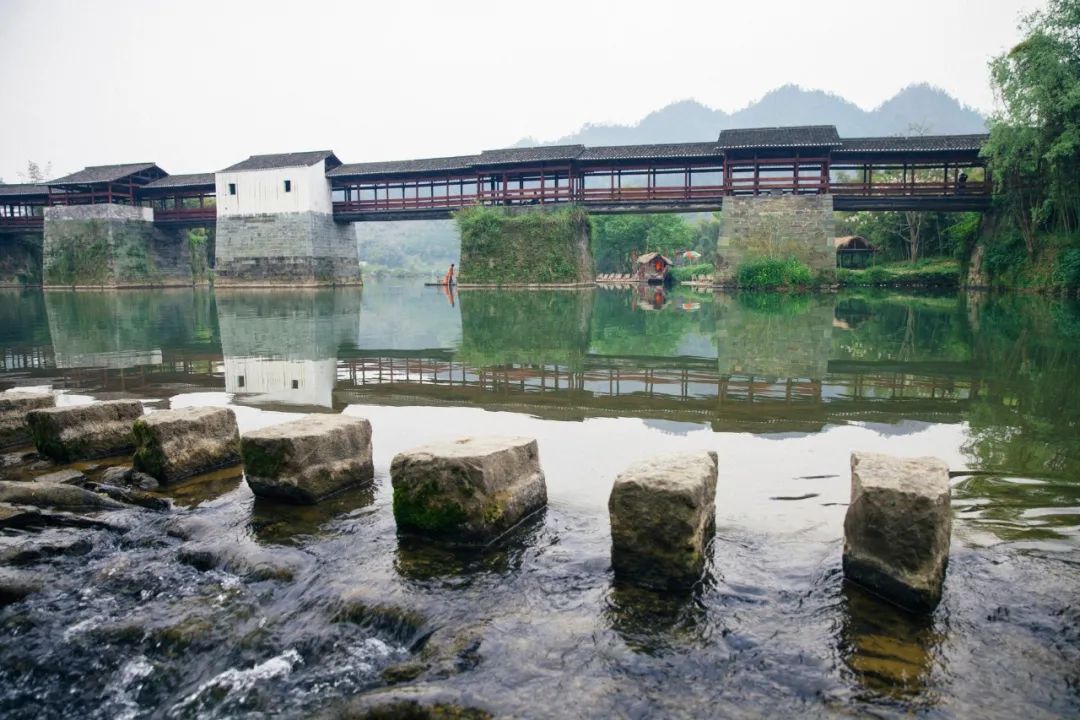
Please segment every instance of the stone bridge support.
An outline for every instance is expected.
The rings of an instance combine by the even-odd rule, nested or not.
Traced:
[[[217,223],[215,273],[215,284],[219,286],[274,286],[297,287],[361,284],[355,230],[351,224],[335,222],[331,215],[317,212],[290,212],[249,215],[219,215]]]
[[[816,273],[833,273],[835,268],[833,196],[828,194],[815,195],[768,195],[728,197],[724,199],[716,258],[716,282],[721,285],[735,285],[739,267],[745,263],[766,259],[797,259]]]
[[[183,230],[163,231],[153,225],[153,209],[134,206],[111,204],[56,206],[46,208],[43,250],[43,286],[48,287],[80,288],[161,287],[189,286],[193,284],[192,247]]]

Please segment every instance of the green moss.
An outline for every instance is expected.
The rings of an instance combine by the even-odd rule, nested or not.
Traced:
[[[241,440],[241,451],[246,473],[259,477],[275,478],[286,461],[286,450],[284,445],[278,444],[272,444],[268,446]]]
[[[451,534],[461,527],[467,519],[465,511],[456,503],[440,498],[437,486],[431,482],[412,492],[395,486],[393,496],[393,508],[395,519],[400,527],[415,529],[434,534]]]
[[[109,232],[107,223],[99,220],[61,221],[49,227],[49,240],[44,257],[44,279],[48,285],[99,285],[107,283],[111,273],[109,246]]]
[[[133,457],[134,467],[155,477],[161,477],[164,473],[164,458],[161,452],[161,448],[157,445],[144,420],[139,418],[133,425],[132,432],[135,439],[136,448]]]
[[[479,206],[464,209],[454,215],[461,237],[461,264],[459,279],[462,283],[492,284],[525,283],[573,283],[586,281],[592,278],[592,263],[587,251],[589,226],[585,212],[577,208],[562,209],[550,212],[538,211],[513,214],[506,210]]]

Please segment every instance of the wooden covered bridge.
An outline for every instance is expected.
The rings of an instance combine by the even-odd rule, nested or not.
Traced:
[[[327,164],[325,173],[331,189],[333,218],[342,222],[448,217],[453,210],[473,205],[520,206],[576,203],[596,213],[720,210],[725,197],[779,194],[831,194],[836,210],[917,210],[956,211],[988,209],[992,192],[991,177],[979,153],[987,135],[841,138],[833,125],[723,130],[714,142],[589,147],[573,145],[488,150],[476,155],[353,164]],[[154,210],[154,223],[166,225],[210,225],[216,220],[215,173],[170,176],[153,162],[91,167],[40,185],[0,185],[0,232],[41,231],[46,206],[109,203],[146,206]]]

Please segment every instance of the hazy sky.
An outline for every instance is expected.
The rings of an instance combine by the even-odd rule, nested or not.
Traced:
[[[101,1],[0,0],[0,177],[13,183],[28,159],[52,163],[54,177],[91,164],[155,161],[170,173],[214,171],[253,154],[331,148],[346,162],[470,153],[511,144],[525,136],[547,139],[570,133],[586,122],[632,123],[670,102],[690,98],[731,112],[786,82],[837,93],[870,110],[910,83],[929,81],[984,112],[993,108],[986,61],[1018,40],[1018,17],[1044,4],[1041,0],[780,0],[608,2],[573,0],[470,2],[437,1],[377,2],[149,0]]]

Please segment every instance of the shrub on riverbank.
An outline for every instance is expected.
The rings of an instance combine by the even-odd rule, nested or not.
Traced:
[[[670,275],[675,282],[686,282],[690,281],[696,276],[707,276],[711,278],[715,270],[714,266],[710,263],[700,263],[696,264],[670,268]]]
[[[805,287],[814,284],[814,276],[810,268],[798,260],[793,258],[782,259],[770,258],[764,258],[744,263],[737,268],[736,279],[739,286],[744,288],[767,289]]]

